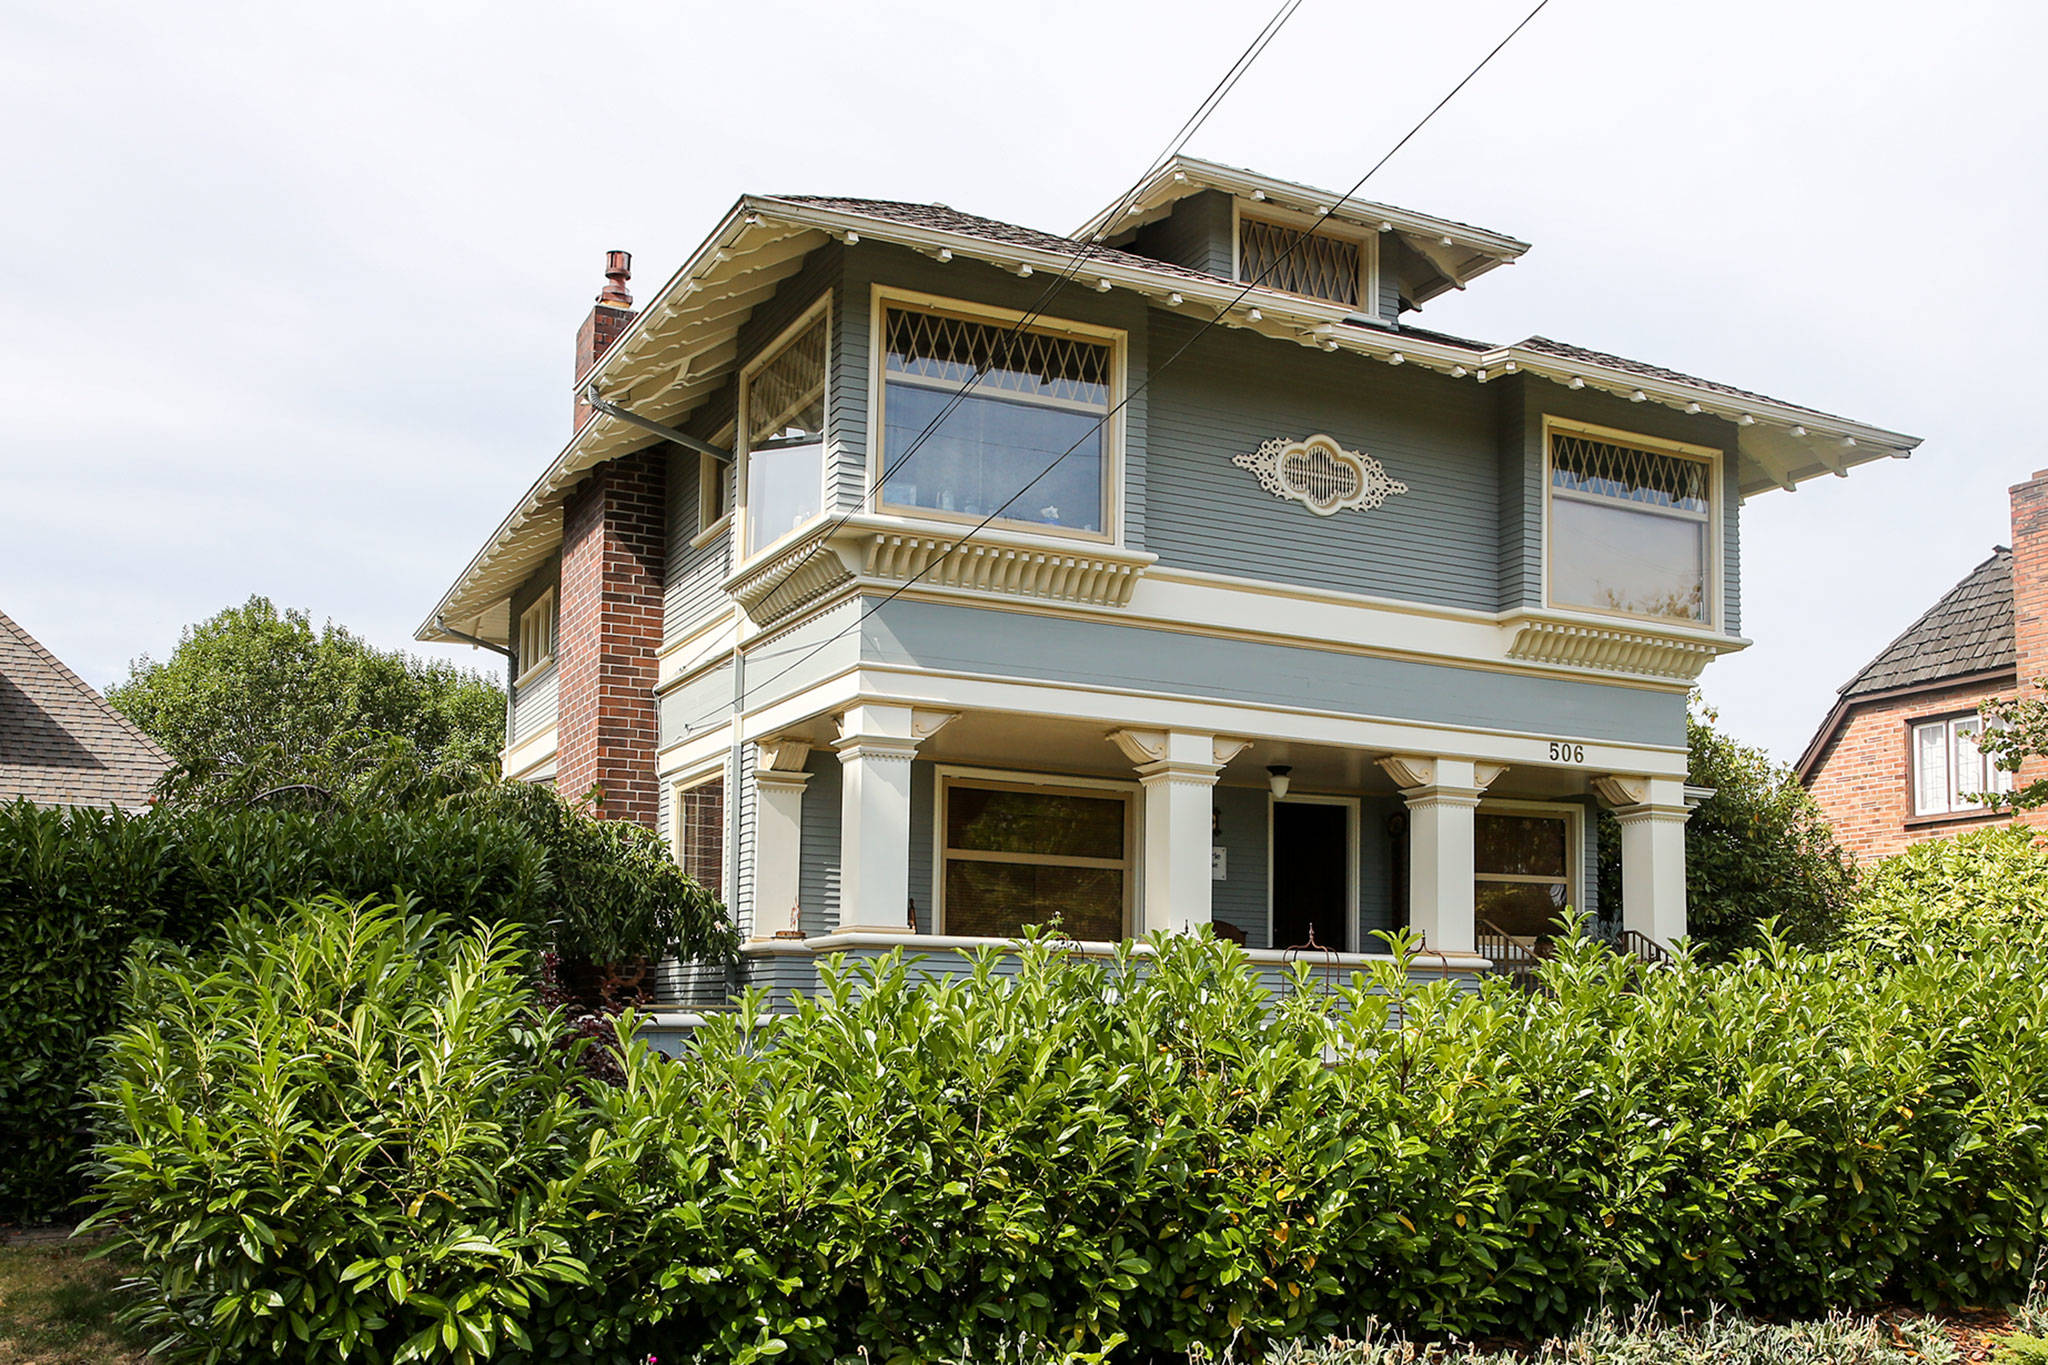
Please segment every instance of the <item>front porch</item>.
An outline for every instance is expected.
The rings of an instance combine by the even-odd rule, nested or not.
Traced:
[[[1063,715],[1043,690],[1007,687],[1035,709],[947,704],[949,697],[865,694],[804,715],[805,697],[762,711],[741,729],[698,738],[698,770],[678,751],[667,775],[679,821],[693,791],[735,775],[724,872],[745,941],[739,982],[785,996],[814,989],[821,956],[917,952],[935,976],[962,972],[972,949],[1009,942],[1031,926],[1052,926],[1085,954],[1156,931],[1213,932],[1245,947],[1256,970],[1280,983],[1296,959],[1344,975],[1386,955],[1380,934],[1407,929],[1426,954],[1414,970],[1469,980],[1504,959],[1524,959],[1568,907],[1642,946],[1667,945],[1685,932],[1684,823],[1690,808],[1682,750],[1369,722],[1248,707],[1161,705],[1140,698],[1066,697]],[[1596,814],[1604,807],[1619,816],[1623,905],[1598,904]],[[718,1006],[729,984],[703,977],[669,991],[671,1007]],[[1121,710],[1153,724],[1104,722]],[[1198,708],[1220,724],[1189,725]]]

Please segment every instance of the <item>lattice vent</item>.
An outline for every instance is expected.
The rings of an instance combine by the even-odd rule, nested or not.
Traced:
[[[1572,434],[1554,433],[1552,439],[1552,483],[1557,488],[1654,506],[1705,514],[1708,510],[1710,468],[1704,461],[1649,451]]]
[[[1278,290],[1316,297],[1355,308],[1360,306],[1361,248],[1358,242],[1324,233],[1311,233],[1304,237],[1295,229],[1247,218],[1240,223],[1239,278]]]
[[[983,376],[978,392],[1005,392],[1106,407],[1111,369],[1111,350],[1107,345],[1039,331],[1023,331],[932,313],[889,309],[885,326],[890,372],[962,385],[979,374]]]
[[[788,342],[778,354],[750,378],[748,392],[751,442],[760,442],[794,426],[808,432],[822,431],[827,349],[826,318],[822,313],[816,321]]]

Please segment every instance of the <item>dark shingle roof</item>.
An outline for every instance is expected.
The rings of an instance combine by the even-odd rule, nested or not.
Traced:
[[[143,807],[170,760],[159,746],[6,615],[0,611],[0,802],[23,797],[42,805]]]
[[[1703,388],[1733,397],[1754,400],[1832,420],[1832,415],[1819,410],[1655,365],[1538,336],[1533,336],[1518,344],[1523,347],[1567,359],[1578,360],[1659,381]]]
[[[2000,546],[1840,690],[1845,699],[1958,677],[2014,668],[2016,660],[2011,550]]]
[[[799,195],[773,196],[784,201],[926,229],[974,237],[1018,247],[1069,256],[1085,244],[1081,240],[960,212],[943,205],[856,198]],[[1209,283],[1230,282],[1219,276],[1171,262],[1099,245],[1092,248],[1089,259]]]

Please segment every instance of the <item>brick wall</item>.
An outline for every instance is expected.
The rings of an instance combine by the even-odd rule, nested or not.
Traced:
[[[664,618],[663,584],[666,559],[666,448],[658,448],[599,465],[573,492],[564,507],[558,638],[559,692],[557,790],[574,801],[596,786],[603,792],[597,814],[656,826],[659,807],[656,761],[658,721],[654,691]]]
[[[627,328],[638,314],[632,309],[608,305],[601,302],[594,307],[579,329],[576,342],[574,421],[572,430],[580,430],[593,411],[582,399],[583,380],[596,362]]]
[[[1916,818],[1911,813],[1909,727],[1917,721],[1972,711],[1984,701],[2013,694],[2010,679],[1996,685],[1976,684],[1866,701],[1853,707],[1811,772],[1807,786],[1833,825],[1839,844],[1865,863],[1892,855],[1922,839],[1946,836],[2006,819],[1998,815]],[[2025,816],[2027,824],[2048,828],[2048,811]]]

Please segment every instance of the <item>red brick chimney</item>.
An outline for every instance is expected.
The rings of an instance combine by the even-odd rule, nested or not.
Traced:
[[[2048,469],[2010,488],[2013,562],[2017,679],[2023,693],[2029,691],[2034,680],[2048,675]]]
[[[578,431],[593,411],[582,399],[583,381],[599,360],[638,315],[631,307],[633,300],[627,286],[631,273],[631,256],[629,252],[614,250],[607,253],[605,273],[607,283],[596,298],[592,311],[579,329],[576,340],[574,429]]]
[[[591,470],[564,503],[559,594],[557,791],[573,801],[601,788],[600,816],[656,825],[659,807],[656,759],[659,726],[655,687],[664,626],[664,589],[667,549],[667,450],[660,445],[610,460]],[[631,321],[628,253],[610,252],[607,261],[607,285],[577,336],[578,383]],[[591,412],[578,398],[578,429]]]

